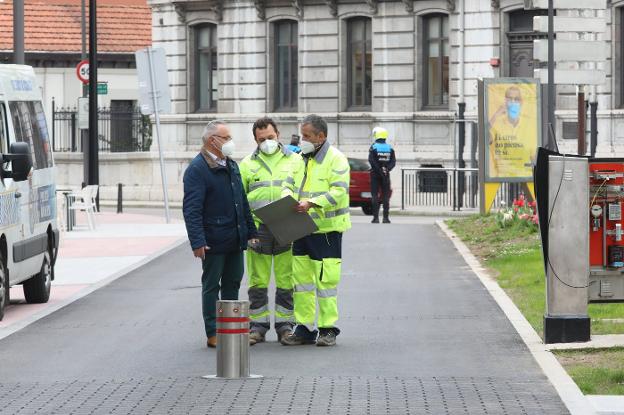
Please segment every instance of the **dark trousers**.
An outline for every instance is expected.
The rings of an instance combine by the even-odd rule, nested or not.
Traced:
[[[225,254],[206,254],[205,258],[202,263],[203,267],[202,280],[202,310],[206,333],[207,337],[216,336],[216,302],[219,298],[219,291],[221,300],[237,300],[240,286],[244,271],[244,256],[242,251]]]
[[[384,218],[388,218],[389,212],[390,184],[390,176],[371,171],[371,183],[372,203],[373,215],[376,219],[379,215],[380,204],[379,195],[381,193],[381,201],[383,204],[383,214]]]

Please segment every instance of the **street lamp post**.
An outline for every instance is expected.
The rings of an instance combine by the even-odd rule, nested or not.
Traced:
[[[13,0],[13,39],[14,49],[13,62],[16,64],[25,64],[24,41],[24,0]]]
[[[98,118],[97,95],[97,12],[97,0],[89,0],[89,129],[88,152],[88,185],[99,185],[98,146]],[[99,209],[99,196],[97,200]]]

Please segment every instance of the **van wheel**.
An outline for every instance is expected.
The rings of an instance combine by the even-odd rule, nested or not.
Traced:
[[[46,303],[49,299],[51,287],[52,269],[50,252],[46,250],[40,272],[23,283],[23,287],[25,298],[28,303]]]
[[[9,289],[8,274],[4,259],[0,252],[0,321],[3,320],[5,307],[9,304]]]
[[[372,205],[367,204],[362,206],[362,210],[365,216],[366,215],[371,215],[373,214],[373,210]]]

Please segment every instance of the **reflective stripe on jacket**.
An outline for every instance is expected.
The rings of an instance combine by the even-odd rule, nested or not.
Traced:
[[[338,232],[343,232],[351,227],[349,208],[349,194],[350,168],[347,158],[338,150],[326,141],[314,156],[306,159],[303,179],[298,196],[301,201],[308,200],[319,207],[310,209],[309,213],[319,228],[317,233]]]
[[[258,150],[243,159],[239,165],[244,189],[252,211],[262,207],[287,195],[295,196],[296,185],[301,182],[301,177],[303,173],[303,158],[280,144],[280,148],[275,154],[267,156]],[[256,224],[261,223],[260,219],[254,216]]]

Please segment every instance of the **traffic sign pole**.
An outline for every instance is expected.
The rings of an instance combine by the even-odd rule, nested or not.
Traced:
[[[166,173],[164,165],[164,161],[163,152],[161,144],[160,133],[161,127],[160,122],[157,92],[155,80],[155,74],[153,64],[153,48],[148,46],[147,51],[148,62],[150,71],[150,77],[154,110],[156,125],[156,133],[162,181],[165,210],[166,223],[170,223],[170,216],[168,196],[167,181]]]

